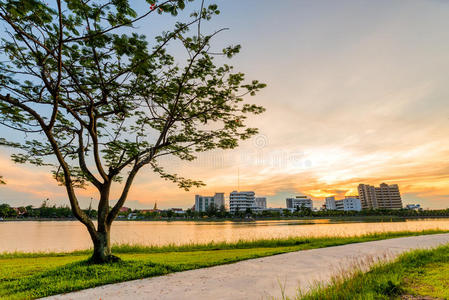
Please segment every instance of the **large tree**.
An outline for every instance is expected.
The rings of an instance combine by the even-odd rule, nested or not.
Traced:
[[[253,95],[265,85],[256,81],[244,82],[244,74],[237,72],[228,64],[216,65],[216,55],[229,58],[239,52],[240,46],[230,46],[220,51],[211,51],[211,39],[224,29],[208,33],[202,33],[202,24],[220,11],[216,6],[199,2],[186,22],[176,21],[173,26],[151,40],[134,32],[133,26],[149,24],[155,14],[176,16],[191,0],[146,1],[145,10],[133,8],[129,0],[45,0],[0,0],[0,19],[6,31],[1,41],[0,86],[0,121],[3,125],[24,133],[23,137],[1,138],[0,143],[18,149],[12,157],[15,162],[52,166],[55,179],[65,187],[74,216],[86,226],[94,245],[92,261],[100,263],[117,259],[110,253],[110,227],[125,202],[134,179],[141,169],[147,166],[163,178],[175,182],[184,190],[204,183],[169,173],[160,162],[161,157],[168,155],[184,160],[193,160],[196,153],[218,148],[227,149],[236,147],[239,140],[247,139],[256,133],[258,129],[246,127],[245,121],[248,114],[259,114],[264,110],[261,106],[243,103],[243,95]],[[97,226],[81,209],[77,197],[77,188],[93,185],[99,193],[98,218]],[[167,47],[174,50],[176,45],[184,47],[185,59],[173,57]],[[112,184],[119,184],[121,191],[118,199],[109,199]]]

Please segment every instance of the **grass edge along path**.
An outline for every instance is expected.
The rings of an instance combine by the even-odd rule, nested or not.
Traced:
[[[391,262],[379,262],[370,267],[369,265],[359,267],[345,274],[342,273],[331,279],[330,284],[325,286],[318,284],[306,293],[299,291],[296,300],[303,300],[361,299],[365,300],[384,299],[449,299],[449,244],[432,249],[425,249],[413,250],[402,254],[397,258]],[[365,269],[369,267],[369,271],[363,271]]]
[[[103,265],[92,265],[87,262],[91,250],[86,250],[63,253],[6,253],[0,254],[0,299],[30,299],[75,291],[102,285],[167,274],[175,272],[219,265],[255,258],[302,250],[329,247],[354,243],[428,234],[446,233],[449,231],[435,230],[428,230],[417,232],[386,232],[350,237],[333,237],[270,239],[229,243],[224,242],[218,243],[158,246],[149,246],[121,245],[113,247],[113,253],[122,258],[122,262]]]

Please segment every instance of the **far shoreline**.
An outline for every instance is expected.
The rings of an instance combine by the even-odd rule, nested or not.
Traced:
[[[291,217],[269,218],[200,218],[196,219],[178,218],[144,219],[116,219],[115,222],[121,222],[125,221],[132,222],[202,222],[206,223],[211,222],[224,222],[249,223],[259,221],[303,221],[326,220],[330,220],[336,223],[343,222],[400,222],[410,220],[442,219],[449,219],[449,216],[401,216],[379,215],[377,216],[331,216],[309,217]],[[77,218],[9,218],[0,220],[0,224],[3,222],[58,222],[71,221],[78,222]],[[92,217],[92,221],[96,221],[96,219]]]

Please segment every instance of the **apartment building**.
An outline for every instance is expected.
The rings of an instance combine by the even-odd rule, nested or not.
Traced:
[[[255,207],[255,193],[252,191],[245,191],[237,192],[239,191],[234,191],[230,193],[229,204],[230,211],[231,213],[235,213],[237,211],[245,211],[247,208],[252,209]]]
[[[205,212],[208,208],[209,206],[214,205],[217,209],[225,205],[225,200],[224,193],[215,193],[215,195],[213,196],[209,196],[195,195],[195,211],[201,212]]]
[[[358,189],[358,193],[362,206],[363,209],[371,209],[375,208],[377,209],[378,207],[375,188],[374,186],[362,184],[359,184]]]
[[[379,187],[369,185],[361,184],[358,186],[359,198],[361,202],[363,209],[402,209],[402,201],[398,185],[396,184],[389,185],[385,183],[381,183]]]
[[[286,198],[286,203],[287,209],[293,210],[298,209],[299,209],[302,207],[313,209],[313,203],[311,199],[306,196],[297,196],[294,198]]]
[[[350,211],[361,211],[362,209],[362,207],[360,199],[357,197],[345,197],[345,199],[337,200],[336,201],[336,208],[337,210]]]
[[[336,205],[335,201],[336,201],[334,196],[330,197],[326,197],[325,200],[325,208],[328,210],[337,210]]]
[[[327,197],[326,200],[326,209],[331,210],[352,211],[361,211],[362,207],[361,202],[359,198],[354,196],[349,196],[344,199],[339,200],[335,200],[335,197]]]

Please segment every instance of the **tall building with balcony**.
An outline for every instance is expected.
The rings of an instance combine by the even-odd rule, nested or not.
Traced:
[[[225,204],[224,193],[215,193],[215,195],[213,196],[209,196],[195,195],[195,211],[202,212],[206,212],[209,207],[209,206],[213,205],[218,209],[222,206],[226,205]]]
[[[297,196],[294,198],[287,198],[286,201],[286,205],[288,209],[292,210],[299,209],[302,207],[313,209],[313,203],[311,199],[306,196]]]
[[[360,184],[359,183],[358,190],[359,198],[361,202],[363,210],[364,209],[377,209],[378,207],[375,189],[375,187],[370,185]]]
[[[379,207],[379,208],[384,209],[401,209],[402,207],[402,201],[398,185],[396,184],[389,185],[385,183],[381,183],[379,187],[376,187],[376,196]]]
[[[398,185],[396,184],[389,185],[385,183],[381,183],[379,187],[369,185],[361,184],[358,186],[359,198],[361,202],[363,209],[402,209],[402,201]]]
[[[238,211],[244,211],[248,208],[251,209],[255,207],[255,193],[252,191],[244,191],[240,192],[236,191],[234,191],[230,193],[229,203],[230,213],[234,213]]]

